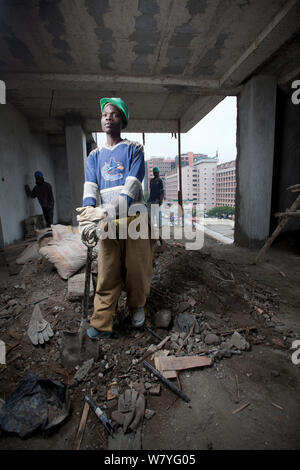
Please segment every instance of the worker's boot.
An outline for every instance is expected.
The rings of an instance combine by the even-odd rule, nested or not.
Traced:
[[[91,327],[87,329],[87,335],[92,339],[99,339],[110,338],[112,335],[112,333],[107,331],[102,331],[98,330],[91,326]]]
[[[144,307],[140,307],[139,309],[129,312],[131,313],[131,318],[132,324],[135,328],[139,328],[143,326],[145,321],[145,311]]]

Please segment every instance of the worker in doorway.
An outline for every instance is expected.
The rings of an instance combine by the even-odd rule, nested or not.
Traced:
[[[25,190],[28,197],[37,198],[41,206],[46,223],[46,227],[50,227],[53,223],[54,199],[51,185],[44,180],[43,173],[37,170],[34,175],[36,183],[32,191],[30,189],[28,185],[25,185]]]
[[[121,138],[121,130],[127,126],[129,119],[129,111],[125,102],[119,98],[101,98],[100,105],[102,114],[101,119],[102,130],[106,133],[106,142],[103,146],[92,151],[87,160],[83,200],[83,207],[77,209],[78,214],[79,229],[83,242],[88,246],[93,246],[99,242],[98,267],[98,276],[94,304],[94,310],[90,322],[91,326],[87,331],[88,336],[93,339],[98,339],[110,337],[113,331],[113,320],[120,294],[123,289],[127,292],[127,305],[131,315],[132,326],[139,328],[145,323],[145,304],[150,291],[150,286],[152,275],[153,251],[153,242],[150,237],[133,239],[129,235],[124,239],[120,237],[121,224],[130,225],[135,216],[129,216],[128,211],[132,214],[132,207],[136,205],[142,206],[148,222],[148,215],[143,198],[142,183],[145,173],[144,152],[141,144]],[[111,220],[116,226],[116,236],[103,236]]]
[[[164,187],[162,179],[159,176],[160,170],[156,166],[153,170],[153,177],[150,181],[150,194],[148,202],[150,203],[151,217],[152,224],[154,225],[155,220],[160,229],[162,225],[162,216],[160,206],[162,205],[164,197]]]

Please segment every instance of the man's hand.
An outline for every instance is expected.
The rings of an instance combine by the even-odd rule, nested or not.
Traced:
[[[77,215],[77,220],[79,223],[84,221],[97,222],[107,217],[107,211],[100,207],[85,206],[87,207],[82,207],[76,208],[76,212],[77,211],[79,215]]]
[[[27,195],[27,196],[31,196],[31,191],[29,187],[30,186],[26,184],[25,186],[24,184],[25,191]]]

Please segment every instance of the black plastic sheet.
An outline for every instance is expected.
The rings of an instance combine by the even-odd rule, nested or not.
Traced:
[[[49,379],[38,379],[34,374],[29,372],[24,380],[17,389],[6,402],[0,410],[0,428],[4,431],[10,433],[16,433],[22,438],[28,437],[38,430],[43,431],[54,427],[63,422],[70,412],[70,401],[68,395],[67,387],[61,382]]]

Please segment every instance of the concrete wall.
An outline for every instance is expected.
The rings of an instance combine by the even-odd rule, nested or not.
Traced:
[[[77,117],[70,116],[65,129],[67,162],[69,178],[71,199],[71,205],[72,225],[74,226],[78,225],[77,218],[76,208],[82,206],[84,182],[85,180],[85,171],[87,159],[87,155],[86,136],[83,130],[80,122],[77,122]]]
[[[262,245],[269,235],[272,194],[272,188],[275,136],[276,102],[277,83],[274,77],[257,75],[247,82],[238,98],[237,129],[237,167],[236,171],[237,179],[236,206],[235,243],[240,246],[255,247]]]
[[[42,214],[41,207],[36,199],[32,199],[27,197],[24,190],[24,185],[29,184],[31,190],[35,184],[34,173],[37,170],[44,172],[45,180],[51,184],[53,189],[54,197],[56,200],[56,193],[54,172],[54,168],[47,136],[39,134],[31,134],[27,120],[18,110],[8,103],[4,105],[0,105],[0,213],[4,244],[9,244],[24,237],[23,222],[25,218],[34,215]],[[55,203],[54,223],[56,223],[56,205]]]
[[[56,196],[57,219],[57,223],[69,225],[72,223],[72,204],[70,186],[69,178],[68,173],[68,165],[66,153],[66,146],[60,145],[51,145],[51,152],[55,170]]]

